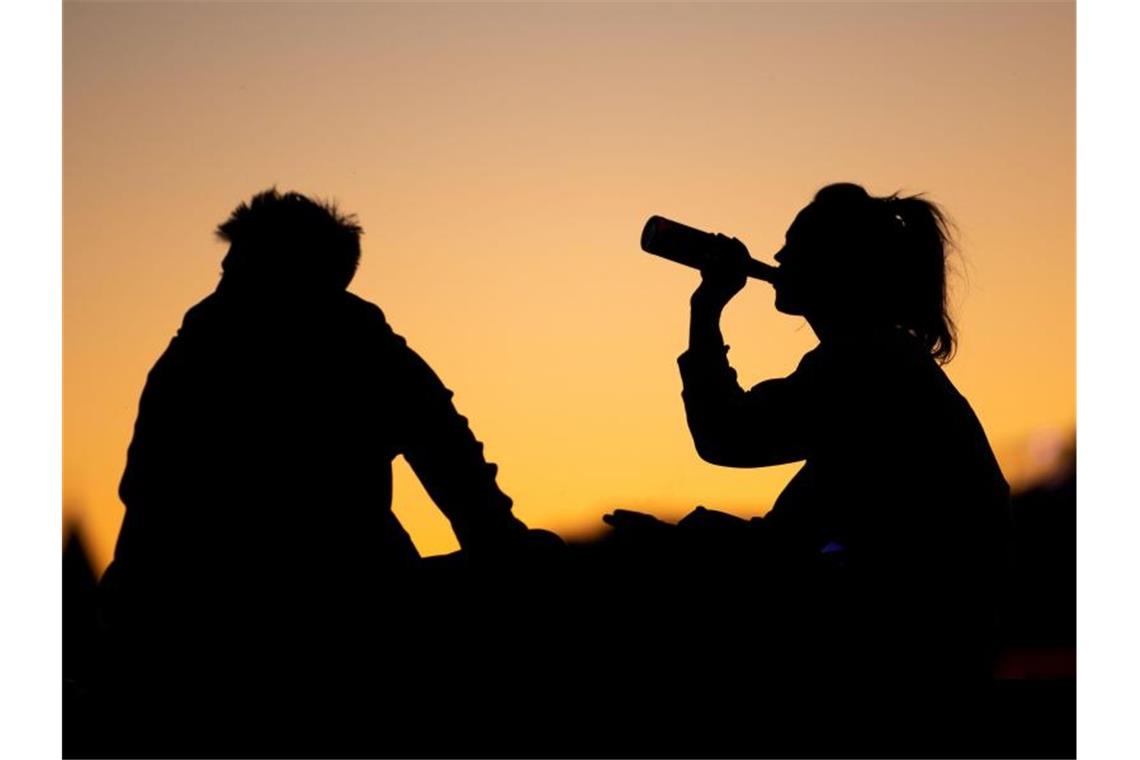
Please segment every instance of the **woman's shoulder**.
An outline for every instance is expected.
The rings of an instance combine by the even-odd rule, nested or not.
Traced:
[[[900,330],[896,332],[880,334],[859,342],[824,342],[803,357],[797,374],[818,379],[840,403],[859,403],[868,414],[926,414],[939,407],[946,409],[959,408],[965,401],[938,363],[919,340]]]

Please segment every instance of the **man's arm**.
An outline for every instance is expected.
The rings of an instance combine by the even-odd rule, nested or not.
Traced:
[[[402,453],[435,503],[448,518],[463,549],[477,552],[516,540],[526,533],[526,526],[511,513],[512,501],[496,484],[497,467],[484,459],[483,446],[474,436],[465,417],[459,414],[452,402],[452,393],[423,359],[407,346],[403,338],[392,333],[391,370],[396,380],[396,392],[392,401],[399,427],[398,444]]]

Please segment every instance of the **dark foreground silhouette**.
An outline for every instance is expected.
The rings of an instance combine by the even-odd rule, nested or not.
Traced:
[[[1072,672],[998,671],[969,692],[944,690],[942,660],[955,652],[932,649],[911,661],[911,686],[897,689],[870,675],[856,680],[815,664],[818,641],[793,641],[797,620],[773,615],[775,606],[756,577],[732,575],[743,560],[721,551],[711,559],[685,528],[659,522],[641,531],[614,530],[596,540],[516,559],[513,567],[477,567],[462,554],[424,560],[412,608],[417,614],[397,639],[388,630],[340,632],[334,648],[284,652],[257,682],[242,659],[211,688],[202,688],[161,668],[150,689],[127,700],[117,696],[93,615],[94,583],[78,542],[70,542],[65,562],[64,753],[69,757],[523,757],[1075,757],[1075,683]],[[1014,662],[1044,651],[1072,658],[1075,644],[1074,480],[1014,496],[1017,579],[1002,598],[1001,654]],[[845,622],[834,618],[826,622],[838,637]],[[313,678],[311,659],[323,662],[321,677]]]
[[[940,218],[905,202],[880,221],[901,241],[853,290],[851,262],[821,256],[841,249],[829,229],[861,241],[863,216],[830,213],[870,199],[844,186],[822,194],[798,217],[778,258],[777,308],[806,317],[822,340],[792,376],[743,390],[736,383],[717,327],[720,311],[743,284],[743,246],[726,244],[694,298],[690,347],[681,361],[688,421],[700,454],[717,465],[750,466],[806,461],[768,517],[748,522],[702,507],[676,526],[623,510],[606,518],[615,529],[605,540],[574,547],[516,521],[479,446],[436,375],[388,326],[378,308],[346,292],[359,254],[359,228],[334,210],[292,194],[265,193],[237,211],[219,232],[231,245],[218,291],[193,308],[147,380],[120,490],[127,512],[112,564],[100,583],[97,625],[89,626],[93,607],[74,606],[65,661],[69,756],[907,756],[1052,755],[1065,738],[1028,742],[1010,711],[1035,711],[994,686],[998,610],[1008,587],[1008,490],[974,414],[934,362],[948,357],[954,339],[943,310],[942,249],[938,248],[934,311],[915,306],[909,285],[925,281],[905,252],[943,240]],[[423,561],[390,511],[391,460],[404,455],[452,524],[463,550]],[[1042,704],[1064,716],[1064,695]]]

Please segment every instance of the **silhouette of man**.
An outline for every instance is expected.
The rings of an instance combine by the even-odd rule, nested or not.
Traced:
[[[282,633],[337,636],[363,621],[392,630],[400,607],[419,557],[410,538],[391,511],[393,458],[403,455],[452,526],[465,552],[491,557],[527,536],[526,526],[511,514],[512,500],[496,486],[496,470],[451,400],[452,395],[424,360],[389,327],[380,308],[346,291],[359,262],[361,228],[332,205],[271,189],[238,206],[216,232],[229,245],[218,289],[188,311],[181,327],[148,376],[119,492],[126,510],[114,557],[103,583],[111,622],[136,645],[232,647],[236,637],[259,651]]]

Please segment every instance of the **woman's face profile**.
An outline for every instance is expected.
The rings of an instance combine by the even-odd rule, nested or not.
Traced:
[[[774,284],[776,296],[775,305],[778,310],[786,314],[803,316],[812,310],[813,303],[818,296],[819,276],[824,257],[822,251],[824,243],[819,232],[820,220],[818,210],[809,205],[801,211],[785,233],[785,245],[773,257],[779,265],[779,276]]]
[[[787,314],[811,318],[827,318],[831,315],[853,316],[866,306],[859,301],[861,271],[852,268],[856,262],[850,259],[847,245],[841,238],[841,231],[850,228],[851,219],[844,216],[841,210],[811,204],[801,211],[786,232],[784,246],[774,257],[779,265],[779,275],[774,284],[776,295],[775,305],[778,310]]]

